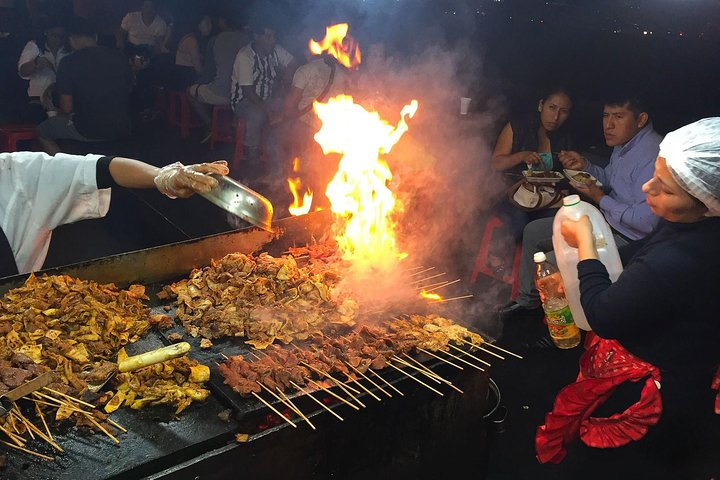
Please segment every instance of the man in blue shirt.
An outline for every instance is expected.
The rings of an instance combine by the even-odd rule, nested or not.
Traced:
[[[647,204],[641,186],[652,177],[662,137],[653,129],[646,109],[640,100],[630,95],[609,99],[605,104],[603,114],[603,128],[606,144],[614,148],[609,163],[604,169],[589,162],[577,152],[569,151],[560,152],[559,159],[566,169],[587,171],[602,183],[603,188],[591,183],[579,185],[573,183],[574,189],[598,205],[615,234],[616,245],[620,247],[645,237],[651,232],[658,220]],[[544,218],[529,223],[524,229],[519,283],[520,291],[518,299],[501,310],[501,315],[506,316],[540,307],[540,299],[534,284],[534,272],[533,253],[540,251],[547,252],[552,250],[552,218]]]

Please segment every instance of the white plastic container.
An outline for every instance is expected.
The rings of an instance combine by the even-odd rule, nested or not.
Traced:
[[[561,233],[562,221],[566,219],[577,220],[583,215],[587,215],[592,223],[595,240],[595,244],[600,260],[607,269],[612,282],[616,281],[623,269],[615,241],[610,227],[599,210],[589,203],[581,201],[579,195],[570,195],[563,198],[563,205],[556,214],[553,223],[553,245],[558,268],[562,276],[569,305],[576,325],[583,330],[591,330],[586,318],[580,302],[579,284],[577,268],[578,260],[578,249],[568,246]]]

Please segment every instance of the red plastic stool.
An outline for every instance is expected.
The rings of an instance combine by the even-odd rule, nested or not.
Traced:
[[[17,142],[25,140],[31,140],[35,139],[35,125],[29,124],[9,124],[7,125],[0,125],[0,151],[13,152],[17,151]]]
[[[179,126],[182,138],[188,137],[191,128],[195,128],[203,126],[202,121],[195,115],[190,106],[187,93],[184,91],[168,91],[168,124],[171,126]]]
[[[512,272],[501,276],[487,265],[491,245],[494,231],[503,225],[502,220],[494,215],[487,223],[483,234],[473,270],[470,277],[470,282],[475,284],[478,274],[480,273],[503,282],[512,286],[511,295],[511,300],[517,298],[519,291],[519,273],[522,251],[522,247],[521,242],[517,244],[514,255]]]
[[[229,106],[221,105],[213,106],[210,142],[211,149],[214,149],[216,142],[231,143],[235,141],[235,132],[233,132],[233,120],[234,116],[232,111]]]

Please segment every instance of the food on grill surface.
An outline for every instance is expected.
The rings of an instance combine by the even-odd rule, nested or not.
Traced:
[[[300,268],[292,256],[276,258],[264,253],[258,256],[236,253],[228,255],[206,267],[192,271],[189,278],[165,287],[169,294],[176,297],[176,314],[189,334],[210,339],[232,336],[247,338],[246,342],[259,349],[265,348],[276,340],[286,344],[296,340],[305,340],[330,324],[353,325],[357,314],[358,307],[355,301],[348,298],[336,301],[332,298],[331,290],[338,280],[338,275],[330,270],[318,273],[311,264]]]
[[[119,382],[114,397],[103,407],[108,414],[118,409],[123,403],[133,409],[141,409],[148,405],[155,405],[168,404],[176,407],[175,415],[179,413],[194,401],[204,401],[209,395],[209,390],[203,388],[210,376],[210,371],[208,367],[186,357],[181,357],[130,372],[117,374],[115,381]],[[123,348],[118,355],[119,362],[129,357]]]
[[[262,392],[261,383],[272,391],[296,389],[293,385],[306,386],[308,378],[320,379],[325,376],[318,372],[342,375],[351,380],[356,379],[356,370],[364,374],[368,369],[379,370],[385,368],[392,357],[420,348],[433,351],[448,350],[448,341],[460,342],[464,341],[477,345],[483,343],[482,337],[451,321],[436,315],[412,315],[407,318],[394,320],[385,327],[364,326],[346,335],[334,338],[315,334],[305,346],[290,349],[272,345],[253,361],[248,361],[242,356],[232,356],[218,366],[224,382],[241,395]]]
[[[546,171],[526,170],[525,173],[526,177],[537,178],[562,178],[562,175],[557,172],[553,171]]]
[[[104,361],[112,360],[119,348],[140,338],[151,327],[148,320],[149,310],[141,301],[146,298],[144,287],[132,284],[127,290],[122,290],[111,284],[102,285],[92,281],[84,281],[63,275],[38,277],[31,275],[22,287],[7,292],[0,300],[0,350],[7,349],[24,354],[35,362],[57,372],[62,382],[78,393],[83,392],[87,385],[85,378],[95,376],[95,369],[104,369]]]

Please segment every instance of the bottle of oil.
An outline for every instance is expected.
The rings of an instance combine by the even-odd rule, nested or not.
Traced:
[[[536,283],[542,302],[550,335],[557,348],[568,349],[577,346],[581,340],[579,329],[575,324],[565,294],[562,278],[557,268],[547,261],[545,253],[539,251],[533,255],[536,266]]]

